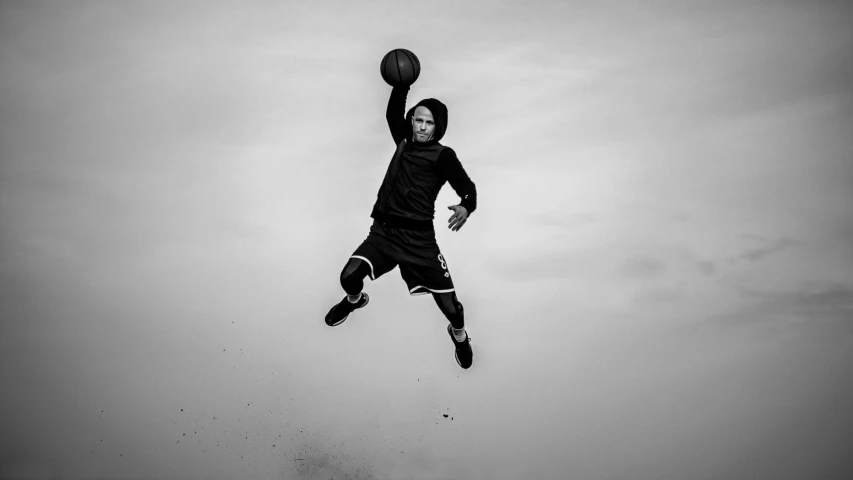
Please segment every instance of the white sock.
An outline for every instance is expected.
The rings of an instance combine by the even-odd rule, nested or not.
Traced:
[[[463,328],[458,330],[451,326],[451,330],[453,334],[453,335],[457,342],[464,342],[467,337],[467,333],[463,326]]]
[[[356,303],[359,301],[360,301],[362,294],[360,291],[357,295],[348,295],[347,298],[350,303]]]

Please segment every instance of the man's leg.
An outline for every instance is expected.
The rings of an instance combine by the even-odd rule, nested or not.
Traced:
[[[348,294],[338,304],[334,305],[325,317],[326,324],[333,327],[339,325],[345,321],[349,314],[355,310],[364,307],[369,302],[369,298],[367,294],[362,292],[364,277],[371,273],[371,268],[369,262],[360,258],[351,257],[341,272],[340,279],[341,285]]]
[[[336,326],[340,324],[355,310],[366,306],[370,298],[366,292],[362,292],[364,277],[368,275],[374,281],[397,266],[396,261],[386,253],[387,247],[382,237],[373,233],[373,227],[370,234],[352,254],[340,274],[340,282],[347,295],[329,311],[326,317],[326,323],[330,326]]]
[[[450,323],[447,327],[448,334],[454,343],[456,362],[465,370],[472,365],[473,353],[465,327],[463,306],[458,300],[448,266],[436,243],[432,232],[406,232],[404,240],[405,250],[401,253],[399,263],[402,276],[411,295],[422,295],[431,293],[436,304]]]
[[[455,349],[455,355],[457,362],[462,368],[467,369],[472,365],[473,357],[473,352],[470,344],[470,340],[464,327],[464,311],[456,296],[455,292],[447,292],[437,293],[433,292],[433,298],[440,309],[450,322],[447,329],[450,336],[453,341]]]
[[[451,323],[453,335],[458,342],[464,342],[467,336],[464,326],[464,310],[462,305],[458,300],[455,291],[454,292],[436,293],[432,294],[435,301],[439,308],[445,316]]]
[[[340,274],[340,282],[343,288],[348,295],[348,300],[353,303],[359,302],[361,294],[364,284],[363,283],[364,278],[371,273],[370,265],[365,261],[359,258],[350,258]]]

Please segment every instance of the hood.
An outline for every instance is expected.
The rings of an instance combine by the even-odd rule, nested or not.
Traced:
[[[444,135],[446,131],[448,120],[448,111],[446,106],[439,100],[433,98],[429,98],[420,101],[407,112],[406,119],[407,122],[410,126],[415,109],[420,106],[423,106],[430,110],[433,116],[435,123],[435,130],[432,142],[433,141],[438,142]]]

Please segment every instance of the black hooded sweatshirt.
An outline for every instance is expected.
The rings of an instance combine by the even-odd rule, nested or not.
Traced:
[[[476,189],[453,150],[439,143],[446,131],[448,118],[446,105],[435,99],[425,99],[410,109],[404,117],[406,99],[409,87],[394,87],[391,93],[386,112],[386,120],[397,148],[391,161],[380,189],[371,216],[384,225],[392,227],[419,230],[433,230],[434,211],[436,198],[444,183],[448,182],[461,198],[460,204],[471,214],[476,208]],[[413,141],[411,119],[417,106],[425,106],[432,113],[435,123],[435,131],[432,141],[423,143]]]

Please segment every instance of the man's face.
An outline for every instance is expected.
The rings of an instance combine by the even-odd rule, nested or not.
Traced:
[[[429,109],[423,106],[418,106],[415,111],[412,118],[413,134],[413,139],[417,142],[427,142],[433,139],[435,131],[435,125],[433,116]]]

